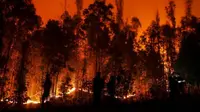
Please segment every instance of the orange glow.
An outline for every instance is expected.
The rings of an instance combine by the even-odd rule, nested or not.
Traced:
[[[69,90],[68,91],[66,94],[70,94],[74,92],[76,89],[75,87]]]
[[[150,24],[152,20],[154,20],[156,13],[157,10],[159,10],[160,15],[161,19],[161,23],[165,23],[166,22],[166,18],[165,7],[167,4],[169,0],[124,0],[124,20],[129,19],[134,16],[138,17],[140,20],[142,24],[142,29],[146,29]],[[33,0],[34,3],[36,8],[37,14],[41,16],[45,24],[48,20],[49,19],[59,19],[60,15],[64,12],[64,0]],[[174,0],[176,4],[176,18],[178,23],[180,22],[181,16],[185,15],[184,14],[185,8],[185,3],[184,5],[185,0]],[[76,7],[75,0],[66,0],[66,8],[69,12],[72,15],[76,13]],[[200,13],[198,8],[200,4],[200,1],[198,0],[193,0],[193,5],[192,10],[194,15],[199,16],[200,16]],[[84,4],[83,3],[83,8],[85,8],[95,0],[83,0]],[[109,3],[112,3],[115,7],[115,0],[105,0]],[[116,9],[113,10],[116,12]]]
[[[29,100],[28,101],[23,104],[39,104],[41,102]]]
[[[53,85],[56,90],[55,98],[61,97],[61,92],[60,87],[62,83],[66,76],[70,76],[72,80],[72,84],[73,88],[65,92],[65,94],[70,94],[75,93],[76,90],[80,90],[79,83],[84,79],[90,81],[93,79],[95,71],[95,57],[93,56],[89,57],[85,52],[85,50],[87,51],[88,44],[87,41],[81,41],[79,46],[77,59],[72,58],[69,62],[71,67],[75,68],[75,72],[71,72],[64,68],[59,72],[57,85]],[[152,20],[155,20],[156,12],[158,9],[160,15],[162,24],[166,22],[165,6],[167,6],[168,0],[124,0],[124,15],[123,19],[126,20],[128,17],[129,21],[131,17],[135,16],[139,18],[142,25],[142,29],[139,34],[149,26]],[[29,56],[29,60],[32,63],[26,67],[28,67],[28,72],[26,76],[27,95],[29,96],[31,100],[29,100],[24,104],[36,104],[40,103],[40,99],[43,92],[42,90],[42,86],[46,72],[47,67],[44,66],[44,70],[41,69],[42,65],[43,65],[42,58],[38,53],[41,50],[35,50],[31,51],[33,55]],[[41,16],[45,24],[49,19],[60,19],[61,14],[63,13],[65,9],[64,0],[33,0],[36,8],[37,14]],[[146,76],[145,70],[144,73],[140,74],[138,73],[139,76],[135,79],[133,86],[133,90],[135,90],[135,94],[130,93],[123,99],[129,98],[134,96],[139,97],[140,94],[147,95],[152,83],[152,79],[144,80]],[[17,51],[13,51],[11,58],[13,60],[17,60],[17,61],[9,62],[8,65],[9,68],[13,68],[8,72],[8,81],[6,83],[5,91],[7,92],[6,97],[10,97],[14,94],[15,80],[15,74],[18,57],[20,57],[20,53]],[[180,21],[182,15],[183,16],[185,11],[184,2],[186,0],[175,0],[176,6],[177,4],[176,11],[177,25]],[[160,49],[160,54],[162,55],[162,59],[164,64],[164,68],[166,75],[171,68],[171,63],[167,61],[167,56],[166,45],[162,45]],[[72,16],[76,13],[76,7],[75,0],[66,0],[67,2],[66,8]],[[200,0],[193,0],[193,14],[200,17],[200,13],[198,10],[198,5],[200,5]],[[146,50],[146,45],[140,42],[139,38],[136,38],[136,42],[139,44],[140,48],[135,48],[135,51]],[[87,58],[87,67],[85,75],[82,73],[83,63],[84,58]],[[179,40],[175,40],[176,52],[179,53],[180,42]],[[85,8],[95,0],[84,0],[84,8]],[[110,57],[106,57],[103,61],[102,65],[106,65]],[[111,3],[115,6],[115,0],[106,0]],[[82,92],[88,92],[88,90],[83,89]],[[115,13],[117,9],[113,9]],[[149,42],[148,38],[146,42]],[[77,62],[81,62],[78,65]]]

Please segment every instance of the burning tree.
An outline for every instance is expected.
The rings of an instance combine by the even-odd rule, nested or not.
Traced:
[[[96,0],[83,11],[83,18],[82,16],[83,0],[76,0],[77,12],[76,16],[71,16],[66,10],[62,15],[60,20],[49,20],[45,26],[41,27],[41,20],[35,13],[35,9],[31,0],[0,0],[0,7],[0,67],[1,71],[0,80],[0,99],[13,96],[19,104],[23,103],[28,91],[28,96],[33,90],[33,82],[38,85],[45,80],[44,74],[49,73],[51,74],[53,84],[52,91],[53,95],[58,95],[58,92],[66,93],[73,85],[78,90],[86,91],[83,87],[87,88],[89,94],[91,84],[88,80],[93,79],[93,72],[101,72],[106,79],[108,75],[112,75],[116,77],[117,81],[116,87],[118,95],[123,97],[133,93],[139,94],[148,93],[150,88],[151,95],[158,96],[162,94],[160,91],[166,90],[165,81],[173,69],[179,50],[180,39],[182,39],[181,47],[175,70],[188,74],[183,76],[190,80],[199,83],[198,68],[199,38],[199,18],[192,15],[191,8],[192,0],[186,0],[186,15],[182,18],[180,27],[176,27],[175,9],[176,7],[174,1],[171,0],[166,8],[166,12],[168,21],[163,25],[160,24],[159,12],[156,17],[140,37],[138,37],[138,32],[141,25],[139,19],[135,17],[131,18],[131,22],[123,22],[123,0],[115,0],[117,11],[116,19],[114,19],[112,10],[113,6],[110,4],[106,4],[105,0]],[[62,81],[62,74],[64,74],[64,81]],[[38,93],[33,94],[39,96]]]
[[[106,6],[105,1],[95,1],[94,3],[90,5],[87,9],[84,10],[83,14],[85,17],[84,23],[82,27],[84,31],[88,32],[87,33],[87,37],[88,43],[92,51],[94,51],[96,56],[96,72],[101,71],[102,59],[105,55],[108,47],[109,45],[110,38],[109,37],[109,26],[112,19],[112,13],[111,8],[112,10],[112,5],[107,5]]]
[[[77,15],[79,15],[80,17],[81,13],[81,12],[83,8],[83,0],[76,0],[77,13]]]
[[[5,57],[2,56],[2,55],[3,41],[2,43],[3,39],[2,41],[4,34],[4,26],[5,20],[4,22],[3,12],[1,8],[0,10],[0,26],[1,24],[0,29],[0,70],[2,70],[3,69]],[[4,92],[3,87],[5,84],[5,76],[0,75],[0,92],[1,90],[0,95],[0,99],[4,96]]]
[[[123,88],[118,92],[122,92],[121,94],[122,95],[127,95],[128,91],[130,92],[132,89],[133,73],[135,69],[134,65],[136,64],[136,59],[137,55],[135,51],[134,50],[135,43],[134,42],[137,35],[137,28],[139,28],[141,24],[140,25],[139,19],[137,19],[136,17],[132,19],[132,23],[131,25],[125,24],[123,28],[121,30],[119,24],[120,23],[114,23],[113,21],[111,28],[113,32],[113,36],[109,52],[111,56],[110,61],[108,64],[110,64],[111,69],[110,73],[115,76],[119,77],[118,84],[119,87],[117,88]],[[124,71],[124,73],[121,72]],[[123,91],[125,92],[123,93],[122,90]]]
[[[178,53],[178,58],[176,63],[175,70],[180,72],[182,74],[182,78],[183,77],[189,81],[189,83],[194,85],[196,83],[198,87],[199,85],[199,70],[198,65],[199,61],[198,56],[199,58],[199,47],[200,23],[200,19],[194,16],[191,11],[192,0],[186,0],[186,8],[185,15],[186,16],[182,17],[180,30],[181,40],[181,45],[179,55]]]
[[[65,77],[62,83],[60,88],[63,96],[65,98],[68,93],[68,91],[72,89],[73,87],[73,85],[71,83],[71,79],[68,75],[66,78]]]
[[[20,52],[22,59],[19,58],[19,61],[21,61],[17,70],[20,71],[16,74],[18,74],[16,78],[16,82],[20,81],[24,82],[23,86],[18,85],[17,89],[18,93],[16,96],[18,97],[18,101],[17,101],[19,104],[23,102],[22,100],[23,98],[21,97],[20,99],[21,94],[23,94],[25,89],[23,89],[25,85],[25,77],[25,73],[22,73],[24,64],[26,60],[26,58],[24,57],[27,52],[27,50],[24,50],[24,45],[28,48],[25,44],[28,40],[31,33],[36,27],[40,26],[40,21],[39,16],[36,15],[34,5],[33,5],[31,0],[25,1],[24,0],[16,1],[10,0],[12,1],[1,1],[1,7],[4,12],[5,12],[3,16],[5,20],[6,26],[3,26],[5,30],[5,34],[4,36],[6,41],[10,41],[7,43],[9,44],[5,46],[5,49],[7,49],[7,53],[5,53],[5,60],[3,73],[4,75],[7,73],[8,69],[7,67],[10,56],[12,53],[12,49],[14,49],[14,48]]]
[[[174,2],[175,1],[169,1],[169,6],[165,7],[167,15],[168,20],[169,18],[170,23],[166,23],[168,24],[162,26],[162,36],[166,37],[165,38],[167,55],[167,61],[169,65],[168,66],[168,75],[171,74],[172,70],[173,70],[172,67],[173,67],[176,60],[176,51],[175,49],[176,45],[175,47],[176,35],[176,26],[175,11],[176,6]]]
[[[66,57],[69,54],[65,54],[67,53],[63,51],[66,50],[67,47],[65,47],[66,45],[65,40],[64,33],[63,33],[58,21],[53,20],[49,20],[47,24],[43,34],[44,35],[43,39],[43,43],[44,57],[45,61],[48,66],[47,67],[47,73],[51,74],[52,78],[53,76],[52,82],[53,80],[52,86],[53,84],[52,92],[55,96],[56,95],[56,91],[57,85],[58,75],[62,67],[65,67]]]

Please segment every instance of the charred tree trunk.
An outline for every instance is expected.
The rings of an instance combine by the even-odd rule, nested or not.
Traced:
[[[17,83],[17,88],[16,92],[17,98],[17,102],[19,105],[23,104],[24,100],[25,96],[24,98],[24,94],[26,90],[26,85],[25,78],[26,70],[25,65],[27,58],[27,54],[26,56],[29,44],[27,40],[26,42],[23,42],[22,47],[22,55],[19,66],[19,71],[18,71],[16,79]]]
[[[55,96],[57,96],[57,87],[58,83],[57,85],[58,81],[58,74],[57,72],[56,76],[55,89]]]
[[[98,52],[96,50],[96,61],[95,59],[96,63],[96,71],[95,71],[97,74],[98,70],[98,53],[97,55]]]
[[[81,16],[81,11],[83,8],[83,0],[76,0],[77,13],[78,16]]]
[[[6,74],[8,70],[7,65],[8,67],[8,61],[9,61],[12,48],[13,42],[14,42],[12,38],[9,43],[7,53],[5,57],[1,57],[2,59],[1,60],[1,64],[3,65],[1,65],[3,68],[2,73],[3,71],[2,76],[3,80],[0,94],[1,95],[0,99],[1,97],[4,98],[4,86],[6,82],[5,80],[6,78]]]
[[[117,9],[117,18],[116,16],[117,20],[117,21],[119,25],[119,27],[120,29],[123,25],[123,0],[115,0],[115,2]]]

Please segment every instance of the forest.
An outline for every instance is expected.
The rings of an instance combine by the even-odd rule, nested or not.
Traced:
[[[77,13],[73,16],[69,14],[66,9],[58,20],[51,19],[44,25],[41,17],[37,13],[32,0],[0,0],[0,101],[6,100],[11,102],[24,103],[29,101],[36,102],[40,102],[43,91],[43,84],[46,78],[46,74],[50,74],[52,85],[50,95],[52,97],[61,97],[65,100],[69,100],[73,102],[86,102],[90,100],[89,96],[80,92],[92,93],[92,81],[97,71],[101,72],[101,76],[107,84],[109,78],[113,75],[117,77],[116,87],[116,97],[122,99],[131,98],[134,100],[143,100],[157,98],[164,98],[167,96],[168,84],[168,77],[174,72],[178,72],[186,80],[187,84],[185,88],[187,93],[194,94],[198,93],[200,78],[200,42],[200,18],[192,14],[192,0],[185,0],[185,15],[181,18],[181,22],[177,23],[175,15],[176,5],[174,1],[170,0],[165,8],[167,20],[165,24],[160,23],[159,9],[155,14],[155,18],[146,30],[139,34],[139,30],[142,26],[140,19],[134,16],[129,21],[123,20],[123,0],[115,0],[115,4],[109,4],[104,0],[102,1],[96,0],[85,9],[83,9],[83,0],[76,0]],[[115,14],[113,11],[114,7],[118,10]]]

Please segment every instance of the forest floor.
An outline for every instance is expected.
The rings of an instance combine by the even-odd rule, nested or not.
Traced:
[[[183,112],[187,111],[188,112],[192,112],[198,110],[200,110],[200,105],[199,107],[200,102],[199,98],[186,98],[175,101],[165,100],[153,100],[142,102],[131,102],[131,103],[115,101],[117,102],[113,103],[106,101],[107,102],[102,102],[102,104],[98,106],[94,106],[90,104],[78,106],[67,106],[63,104],[58,104],[54,102],[55,103],[49,103],[45,104],[44,108],[40,108],[42,107],[38,104],[34,104],[22,105],[24,106],[20,108],[15,106],[8,106],[3,108],[5,109],[0,109],[0,112],[126,112],[124,111],[131,112],[149,112],[147,111],[154,112],[166,112],[175,111],[179,112],[183,111]]]

